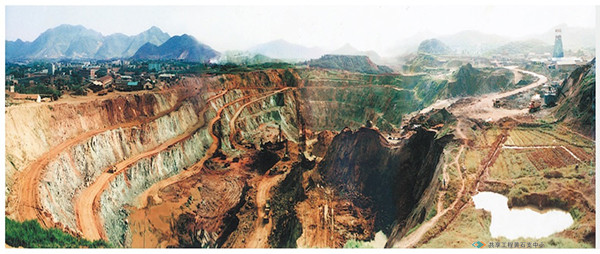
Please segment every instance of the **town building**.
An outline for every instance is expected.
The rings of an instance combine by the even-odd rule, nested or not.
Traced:
[[[37,102],[41,102],[41,96],[38,94],[24,94],[16,93],[13,95],[13,99],[18,100],[29,100]]]
[[[107,87],[113,83],[113,78],[111,76],[107,75],[97,79],[98,82],[100,82],[100,85],[105,88]]]

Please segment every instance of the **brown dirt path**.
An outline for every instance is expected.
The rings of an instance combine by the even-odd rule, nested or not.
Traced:
[[[429,220],[425,222],[409,235],[403,237],[398,243],[393,246],[396,248],[410,248],[416,245],[422,238],[425,233],[435,226],[438,220],[443,216],[450,210],[454,209],[459,200],[461,199],[465,188],[465,180],[462,174],[460,165],[459,160],[462,153],[464,149],[465,145],[461,145],[460,149],[458,153],[455,158],[454,163],[456,166],[459,177],[461,181],[461,187],[457,194],[457,196],[450,206],[443,210],[441,210],[443,200],[442,199],[442,194],[438,195],[438,200],[437,207],[439,212],[433,217]]]
[[[477,102],[452,110],[452,114],[459,116],[463,116],[471,118],[490,119],[493,121],[500,119],[504,117],[520,115],[528,113],[528,109],[511,109],[497,108],[493,107],[493,100],[499,99],[517,94],[537,87],[547,82],[548,80],[545,76],[535,73],[518,69],[511,69],[511,70],[535,76],[538,80],[529,85],[505,92],[488,94],[479,96]]]
[[[288,174],[284,174],[271,176],[267,175],[262,176],[262,178],[257,184],[257,195],[256,200],[257,212],[258,216],[254,224],[254,229],[246,241],[246,248],[269,248],[268,237],[270,235],[273,225],[272,219],[269,219],[269,222],[265,224],[262,221],[265,214],[264,209],[263,209],[265,205],[267,200],[270,199],[270,190],[280,181]]]
[[[237,133],[235,122],[243,110],[249,105],[256,102],[264,99],[277,93],[286,91],[287,90],[291,88],[287,87],[276,91],[272,93],[260,97],[248,102],[241,106],[237,110],[232,117],[229,122],[229,129],[231,133],[229,134],[230,143],[235,150],[237,143],[235,140],[235,136]]]
[[[100,197],[103,191],[107,188],[109,183],[119,174],[122,173],[133,164],[143,158],[155,155],[171,146],[189,138],[199,129],[205,124],[200,121],[189,128],[183,133],[169,140],[150,150],[129,158],[114,165],[115,170],[112,174],[108,172],[113,166],[108,167],[90,186],[81,192],[79,196],[75,199],[75,210],[78,227],[86,238],[92,240],[103,239],[107,239],[98,213],[99,207]],[[212,97],[208,100],[206,105],[199,115],[203,115],[208,108],[208,103],[213,100],[224,95],[228,91],[227,90]]]
[[[218,110],[215,118],[211,119],[208,126],[213,142],[203,158],[198,162],[191,166],[189,169],[169,178],[163,180],[153,185],[139,196],[136,199],[137,208],[142,208],[148,206],[148,199],[152,198],[155,203],[160,203],[160,199],[158,195],[159,190],[167,186],[187,178],[200,171],[206,160],[212,157],[212,156],[218,147],[219,138],[214,134],[212,126],[221,118],[222,111],[227,107],[248,98],[249,95],[226,104]],[[285,88],[270,93],[243,105],[238,112],[241,112],[241,109],[251,103],[285,90],[290,88]],[[232,118],[231,122],[236,118]]]
[[[43,226],[50,227],[54,224],[50,218],[44,213],[40,203],[38,187],[43,176],[44,170],[47,164],[65,150],[83,141],[103,132],[120,128],[129,128],[153,121],[178,109],[186,99],[199,93],[197,88],[196,92],[180,99],[177,102],[173,107],[154,116],[142,119],[138,119],[125,123],[118,124],[99,129],[93,130],[77,135],[54,147],[40,157],[16,175],[12,193],[7,200],[7,211],[16,211],[16,219],[22,221],[30,219],[38,219]]]

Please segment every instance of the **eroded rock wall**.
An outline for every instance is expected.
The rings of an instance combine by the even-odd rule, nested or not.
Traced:
[[[7,107],[5,115],[5,122],[6,160],[5,160],[7,192],[12,184],[15,173],[19,171],[53,147],[72,137],[92,129],[98,129],[122,123],[128,122],[140,117],[151,117],[172,107],[180,95],[178,91],[168,93],[150,93],[121,95],[111,99],[90,101],[78,103],[26,104],[21,106]]]
[[[99,175],[113,165],[130,157],[151,149],[183,133],[191,126],[200,121],[204,121],[204,117],[198,114],[202,109],[205,99],[200,97],[193,97],[183,103],[180,108],[149,123],[136,127],[109,130],[86,140],[61,153],[57,158],[51,159],[44,171],[44,178],[39,187],[40,197],[44,209],[50,213],[56,223],[64,225],[71,230],[77,231],[73,199],[79,195],[81,190],[87,187],[96,180]]]
[[[343,197],[351,199],[357,204],[366,204],[372,207],[376,214],[374,232],[381,230],[389,235],[393,222],[404,220],[411,213],[429,185],[435,173],[439,159],[446,141],[445,139],[435,139],[435,132],[419,129],[408,138],[401,140],[395,144],[391,144],[376,130],[368,128],[362,128],[355,132],[348,130],[343,131],[333,139],[324,158],[318,166],[318,170],[327,184],[336,188]]]

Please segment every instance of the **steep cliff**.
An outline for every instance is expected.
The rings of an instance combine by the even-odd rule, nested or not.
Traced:
[[[40,104],[29,104],[18,107],[10,107],[6,109],[5,121],[7,131],[5,135],[7,153],[5,163],[7,184],[9,193],[15,173],[22,171],[24,167],[54,147],[67,140],[90,130],[99,129],[126,123],[141,118],[148,118],[171,109],[177,102],[178,98],[189,91],[175,90],[168,93],[149,93],[122,95],[110,99],[78,102],[79,103],[54,103],[50,105]]]
[[[567,125],[587,136],[595,137],[595,63],[595,59],[589,63],[574,70],[562,83],[560,89],[558,105],[554,111],[556,117],[563,119]]]
[[[471,64],[467,64],[460,67],[460,69],[453,74],[455,81],[449,83],[445,92],[448,97],[452,97],[476,95],[493,92],[502,91],[514,86],[516,84],[513,83],[514,75],[511,71],[504,69],[482,69],[474,68]]]
[[[401,140],[396,144],[390,144],[377,130],[369,128],[361,128],[356,131],[345,130],[335,137],[329,147],[326,155],[318,166],[318,171],[322,176],[327,185],[334,187],[342,197],[347,198],[358,204],[365,204],[373,209],[375,216],[374,232],[382,230],[388,235],[392,229],[391,225],[395,222],[404,220],[412,211],[420,199],[424,191],[428,187],[435,172],[438,160],[445,144],[447,139],[435,139],[436,133],[422,129],[418,129],[407,138]]]
[[[133,127],[110,130],[94,136],[61,153],[58,157],[51,160],[46,167],[43,182],[39,187],[43,207],[51,214],[55,223],[59,223],[74,231],[78,231],[74,204],[72,200],[79,195],[81,190],[87,187],[97,179],[100,174],[112,165],[131,157],[147,151],[181,134],[192,125],[199,121],[204,121],[204,116],[199,115],[205,100],[201,97],[195,97],[183,103],[179,109],[148,123]],[[153,179],[146,179],[146,184],[151,183]],[[198,150],[189,148],[188,152]],[[120,198],[126,197],[121,194]]]

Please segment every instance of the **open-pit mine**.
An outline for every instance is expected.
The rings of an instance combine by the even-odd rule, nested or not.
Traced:
[[[557,107],[529,113],[527,106],[503,107],[495,104],[498,99],[507,100],[542,87],[548,81],[547,76],[517,68],[491,68],[476,70],[470,64],[462,66],[454,77],[425,74],[370,74],[308,67],[270,68],[218,74],[186,74],[161,89],[128,92],[118,91],[73,99],[11,105],[5,110],[6,132],[6,217],[18,221],[36,220],[45,228],[56,228],[75,237],[108,242],[113,247],[153,248],[184,247],[236,248],[449,247],[471,247],[474,242],[534,242],[557,247],[595,247],[595,165],[594,124],[578,121],[590,104],[585,76],[595,74],[593,61],[562,81],[562,94]],[[482,191],[504,196],[510,209],[559,210],[573,219],[571,224],[545,235],[515,237],[489,230],[501,213],[474,204],[473,197]],[[561,109],[562,103],[582,107],[575,116],[570,109]]]

